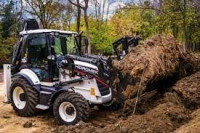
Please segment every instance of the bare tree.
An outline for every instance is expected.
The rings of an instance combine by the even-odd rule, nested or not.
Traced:
[[[107,22],[109,18],[110,6],[113,2],[112,0],[108,1],[108,4],[106,14],[106,22]]]
[[[106,0],[103,0],[102,11],[102,21],[104,19],[104,15],[105,11]]]
[[[91,51],[90,36],[89,32],[89,28],[88,15],[87,11],[88,9],[89,0],[84,0],[84,5],[81,5],[79,2],[79,5],[77,1],[77,3],[72,2],[72,0],[69,0],[70,3],[75,6],[79,9],[82,9],[84,13],[84,18],[86,30],[86,36],[88,37],[89,43],[88,48],[88,52],[90,55]]]
[[[61,15],[63,29],[65,29],[66,26],[65,26],[67,23],[67,29],[70,30],[71,30],[71,25],[73,18],[75,15],[75,11],[71,4],[70,3],[66,3],[68,4],[64,5],[65,8],[62,14],[62,17]]]
[[[69,0],[69,2],[77,8],[76,21],[76,30],[79,34],[80,30],[80,29],[81,15],[81,11],[80,0],[76,0],[76,2],[72,2],[72,0]]]
[[[99,2],[97,1],[99,0],[92,0],[91,3],[93,6],[94,4],[94,9],[95,13],[94,16],[96,20],[99,20],[99,14],[100,6],[101,6]]]
[[[60,14],[64,8],[62,4],[58,1],[48,0],[45,2],[44,2],[41,0],[25,0],[28,5],[31,8],[26,10],[26,11],[32,15],[37,16],[39,19],[43,27],[43,28],[47,28],[51,27],[51,26],[54,22],[55,21],[59,19],[60,15]]]

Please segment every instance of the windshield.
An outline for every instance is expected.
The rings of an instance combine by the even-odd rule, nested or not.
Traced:
[[[56,55],[63,55],[63,53],[61,45],[61,39],[58,37],[55,38],[55,43],[54,48]]]
[[[70,54],[75,54],[76,52],[76,47],[77,49],[76,44],[76,42],[74,37],[70,36],[71,37],[67,37],[66,40],[66,45],[67,53]]]
[[[70,35],[57,35],[59,36],[55,36],[55,42],[54,46],[55,54],[58,56],[68,54],[76,54],[77,52],[77,46],[76,41],[74,36]]]

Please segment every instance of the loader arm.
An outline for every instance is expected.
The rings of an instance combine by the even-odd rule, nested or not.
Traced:
[[[134,46],[134,47],[138,45],[139,43],[140,38],[139,37],[135,37],[125,36],[121,38],[116,41],[111,45],[113,45],[113,49],[114,49],[116,56],[117,54],[117,59],[120,60],[127,54],[128,54],[128,50],[129,46]]]

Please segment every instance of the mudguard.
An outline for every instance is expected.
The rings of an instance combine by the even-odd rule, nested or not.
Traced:
[[[32,87],[39,91],[40,89],[40,81],[36,74],[31,70],[29,69],[22,69],[21,71],[11,76],[13,77],[10,78],[20,77],[25,79],[25,81],[26,79],[28,83],[32,86],[34,86]]]
[[[65,89],[61,89],[57,91],[53,94],[51,96],[49,100],[49,105],[51,106],[55,100],[60,94],[64,92],[68,92],[70,90],[68,89],[72,89],[70,88],[66,89],[65,87]]]

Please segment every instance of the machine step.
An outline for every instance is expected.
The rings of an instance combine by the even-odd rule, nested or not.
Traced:
[[[44,105],[40,104],[39,104],[35,107],[38,109],[45,110],[49,109],[49,106]]]

